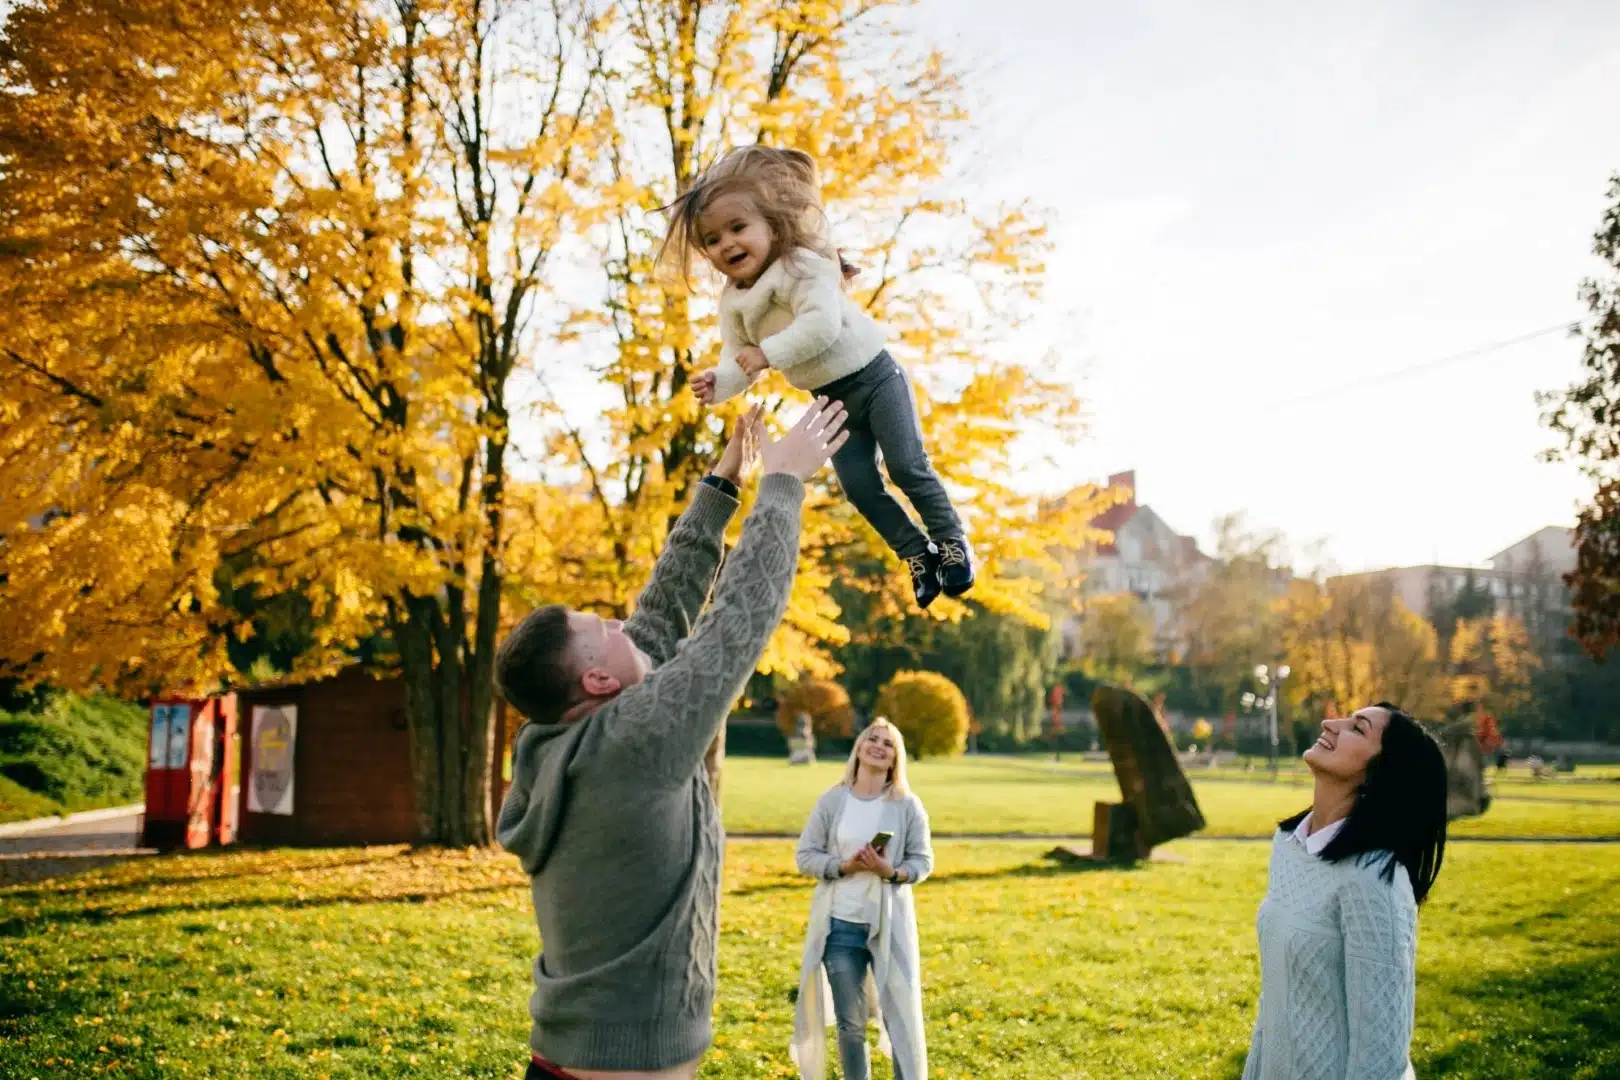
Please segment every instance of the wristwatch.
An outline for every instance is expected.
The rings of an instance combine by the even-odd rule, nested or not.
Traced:
[[[897,867],[886,879],[887,883],[894,884],[898,884],[903,883],[900,871]]]
[[[709,473],[702,477],[700,482],[712,487],[724,494],[734,499],[739,498],[739,490],[736,484],[724,477],[719,476],[713,473]]]

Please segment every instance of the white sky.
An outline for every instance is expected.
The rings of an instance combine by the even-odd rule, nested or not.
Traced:
[[[913,15],[954,54],[971,59],[983,130],[984,195],[1034,199],[1058,210],[1048,316],[1008,345],[1018,355],[1055,348],[1084,371],[1094,433],[1068,474],[1035,474],[1041,487],[1057,488],[1134,467],[1141,500],[1208,546],[1215,516],[1245,510],[1252,525],[1282,529],[1298,549],[1318,539],[1342,569],[1425,562],[1474,563],[1547,523],[1569,523],[1589,486],[1572,467],[1535,460],[1552,439],[1539,425],[1533,392],[1566,384],[1578,374],[1579,343],[1555,334],[1393,381],[1337,393],[1336,388],[1581,317],[1576,284],[1600,268],[1589,252],[1609,173],[1620,168],[1620,6],[1609,0],[1357,0],[1342,4],[1105,0],[922,0]]]
[[[1047,318],[1015,345],[1035,355],[1051,345],[1084,366],[1096,423],[1072,475],[1045,478],[1050,487],[1135,467],[1140,499],[1208,545],[1210,522],[1224,511],[1246,511],[1253,525],[1283,529],[1297,547],[1318,539],[1343,569],[1426,562],[1474,563],[1547,523],[1572,523],[1576,501],[1591,489],[1572,467],[1537,463],[1551,436],[1539,426],[1534,391],[1564,385],[1578,375],[1579,343],[1558,333],[1412,376],[1343,393],[1319,393],[1581,317],[1577,283],[1600,268],[1589,249],[1610,172],[1620,169],[1620,4],[1526,0],[1300,3],[1125,3],[1079,0],[924,0],[916,14],[952,52],[972,58],[994,191],[1009,198],[1027,194],[1059,210]]]

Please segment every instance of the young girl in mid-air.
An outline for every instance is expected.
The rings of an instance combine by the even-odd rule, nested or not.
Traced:
[[[915,402],[906,375],[885,348],[881,328],[842,291],[845,277],[854,273],[828,241],[813,159],[801,152],[752,145],[730,151],[670,206],[671,222],[659,260],[685,274],[697,252],[727,279],[720,298],[721,356],[717,367],[693,377],[693,390],[706,405],[726,400],[745,390],[766,368],[779,369],[793,386],[842,402],[848,412],[847,442],[832,460],[848,498],[909,567],[916,601],[924,609],[941,593],[959,597],[975,583],[971,554],[961,522],[923,446]],[[876,464],[880,449],[889,475],[920,515],[926,534],[885,487]]]

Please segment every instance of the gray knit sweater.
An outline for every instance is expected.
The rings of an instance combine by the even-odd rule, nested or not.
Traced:
[[[1410,1075],[1408,1056],[1414,1019],[1417,910],[1407,870],[1397,865],[1391,882],[1382,881],[1376,855],[1358,856],[1333,863],[1311,854],[1289,833],[1280,829],[1274,838],[1268,890],[1257,919],[1261,965],[1261,996],[1242,1080],[1397,1080]]]
[[[699,618],[723,554],[723,530],[738,504],[705,484],[672,533],[625,631],[656,665],[644,681],[573,724],[529,724],[521,730],[514,753],[513,782],[498,819],[497,837],[532,877],[531,891],[542,943],[534,968],[532,1048],[562,1068],[657,1071],[701,1056],[712,1038],[711,1012],[716,980],[721,827],[703,763],[704,754],[782,617],[797,561],[803,485],[790,475],[764,477],[755,506],[717,584],[710,608]]]

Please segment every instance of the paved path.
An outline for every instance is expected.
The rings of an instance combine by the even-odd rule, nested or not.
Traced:
[[[133,857],[154,854],[138,845],[143,808],[137,806],[90,812],[61,819],[48,819],[0,827],[0,885],[22,884],[85,871]]]

